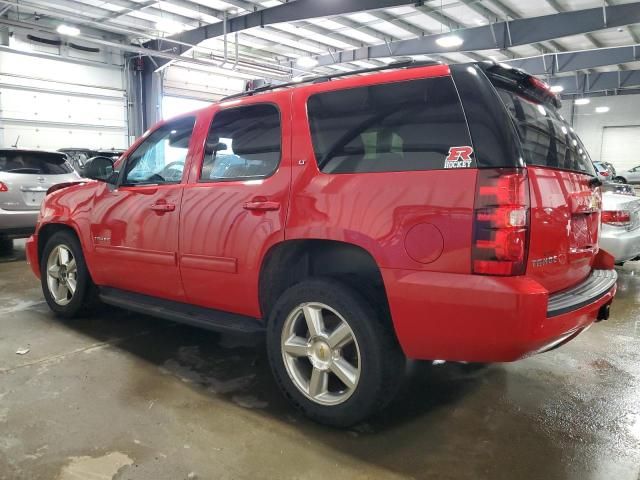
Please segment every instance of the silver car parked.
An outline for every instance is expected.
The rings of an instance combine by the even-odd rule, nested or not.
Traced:
[[[616,181],[619,181],[623,183],[640,184],[640,165],[635,167],[628,170],[619,172],[615,177]]]
[[[599,243],[601,248],[614,256],[616,263],[620,264],[629,260],[640,259],[640,198],[627,195],[605,192],[602,197],[602,228]]]
[[[26,237],[32,234],[35,228],[40,207],[48,189],[52,186],[61,183],[77,181],[81,179],[68,162],[64,153],[33,150],[13,149],[0,149],[0,250],[6,250],[11,248],[13,239]]]

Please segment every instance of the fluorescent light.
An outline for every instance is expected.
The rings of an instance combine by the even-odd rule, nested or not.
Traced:
[[[611,107],[605,106],[598,106],[600,107],[596,107],[595,110],[596,113],[605,113],[609,112],[610,108]]]
[[[296,62],[299,67],[306,68],[313,68],[317,66],[319,62],[318,61],[318,60],[312,57],[299,57]]]
[[[561,85],[554,85],[550,87],[550,91],[555,93],[559,93],[563,91],[564,89],[565,88]]]
[[[463,39],[456,35],[448,35],[443,37],[436,39],[436,43],[442,47],[447,48],[457,47],[463,44]]]
[[[69,25],[62,24],[57,27],[57,32],[62,35],[72,36],[76,36],[80,35],[81,31],[77,28]]]
[[[173,34],[179,33],[184,31],[184,26],[180,23],[172,20],[166,19],[162,19],[155,23],[156,29],[163,32]]]
[[[574,101],[575,106],[576,105],[586,105],[590,103],[590,99],[588,98],[579,98]]]

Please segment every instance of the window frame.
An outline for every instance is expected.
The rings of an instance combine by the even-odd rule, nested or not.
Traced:
[[[192,149],[191,145],[196,130],[197,120],[197,116],[193,115],[188,115],[180,117],[161,123],[147,133],[133,151],[127,153],[121,160],[120,170],[118,172],[118,179],[116,184],[116,188],[156,187],[178,185],[184,182],[188,173],[189,155]],[[193,119],[193,126],[187,149],[187,155],[185,161],[185,167],[183,170],[181,179],[177,181],[158,183],[125,183],[125,179],[127,168],[133,155],[148,142],[150,137],[162,128],[167,128],[189,119]]]
[[[265,102],[254,102],[241,105],[236,105],[216,110],[209,124],[204,141],[204,146],[197,173],[196,184],[209,184],[233,182],[239,182],[261,180],[267,179],[275,175],[280,169],[282,163],[284,139],[283,131],[282,113],[279,104],[271,101]],[[269,175],[263,176],[258,175],[243,177],[230,177],[211,179],[202,179],[202,173],[206,156],[206,144],[212,131],[213,124],[216,118],[220,113],[230,111],[249,108],[255,106],[265,106],[263,105],[273,106],[277,112],[278,116],[280,135],[280,153],[276,167]]]

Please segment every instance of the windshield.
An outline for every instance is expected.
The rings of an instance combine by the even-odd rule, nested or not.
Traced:
[[[595,171],[590,158],[580,139],[552,105],[538,103],[518,93],[498,86],[497,91],[512,117],[519,133],[527,164],[581,172],[590,175],[595,175]]]
[[[68,163],[64,154],[60,154],[43,152],[15,151],[5,151],[0,153],[0,172],[27,174],[52,175],[72,173],[73,169]]]

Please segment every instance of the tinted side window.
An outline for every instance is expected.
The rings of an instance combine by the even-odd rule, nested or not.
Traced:
[[[259,104],[219,111],[214,117],[206,143],[204,160],[200,178],[201,182],[220,180],[262,178],[267,177],[274,173],[278,167],[281,155],[281,124],[279,110],[274,105],[266,104]]]
[[[322,93],[311,96],[308,101],[308,112],[314,149],[319,168],[326,173],[352,173],[443,169],[451,147],[470,146],[471,142],[463,111],[451,77],[438,77]],[[474,160],[456,166],[474,167]]]
[[[161,184],[179,183],[182,178],[190,141],[195,123],[193,116],[168,123],[154,131],[149,136],[127,159],[124,182],[125,185]]]
[[[42,152],[16,151],[14,152],[0,152],[0,172],[5,172],[25,174],[52,175],[65,174],[73,172],[73,169],[67,161],[65,154],[57,154]]]
[[[554,108],[534,102],[509,90],[498,88],[498,93],[511,115],[518,130],[525,156],[525,160],[527,164],[584,172],[593,175],[594,169],[591,161],[582,143],[572,129],[560,116]]]

